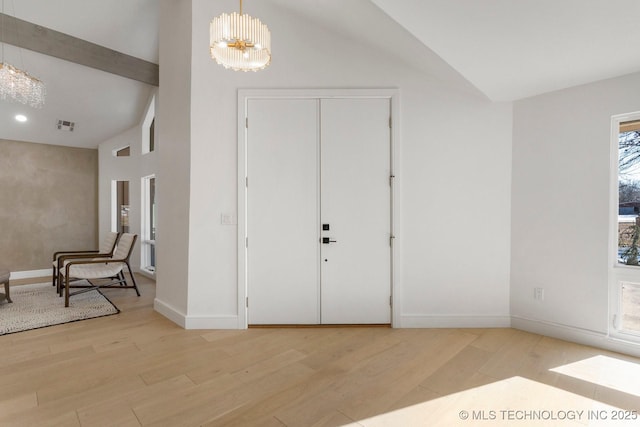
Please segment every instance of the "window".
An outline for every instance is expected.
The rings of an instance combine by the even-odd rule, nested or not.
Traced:
[[[130,146],[127,146],[122,148],[114,150],[114,156],[117,157],[129,157],[130,155]]]
[[[142,177],[142,204],[144,213],[142,219],[142,244],[141,269],[151,273],[155,273],[156,267],[155,245],[156,235],[156,222],[157,216],[155,196],[155,175]]]
[[[620,320],[617,326],[621,331],[634,334],[640,334],[640,283],[624,282],[620,282],[620,299],[619,303],[620,307]]]
[[[153,152],[155,148],[155,118],[154,118],[151,123],[149,130],[149,152]]]
[[[142,154],[146,154],[155,151],[155,96],[151,101],[144,120],[142,127]]]
[[[617,259],[619,263],[636,266],[639,264],[640,234],[640,120],[620,122],[618,137],[618,238]]]
[[[612,208],[611,215],[613,219],[611,233],[611,264],[610,275],[611,297],[610,309],[614,316],[612,335],[631,341],[640,341],[640,142],[640,112],[612,117],[612,138],[611,157],[612,183],[611,192]]]
[[[129,195],[129,181],[112,181],[112,222],[111,227],[112,231],[123,233],[128,233],[130,228],[129,225],[130,212]]]

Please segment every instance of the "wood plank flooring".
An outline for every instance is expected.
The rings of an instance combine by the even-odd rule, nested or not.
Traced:
[[[153,311],[154,282],[138,276],[143,295],[139,299],[132,290],[105,289],[105,293],[122,311],[117,315],[19,333],[0,337],[0,426],[14,426],[419,426],[640,425],[640,388],[640,359],[510,329],[271,328],[240,331],[218,330],[184,330]]]

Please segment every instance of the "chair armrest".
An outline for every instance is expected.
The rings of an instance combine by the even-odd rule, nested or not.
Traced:
[[[86,250],[82,251],[59,251],[54,253],[53,256],[52,261],[55,261],[59,255],[70,254],[84,254],[97,253],[100,251],[98,250]]]
[[[110,258],[112,254],[99,253],[96,251],[92,252],[74,253],[67,253],[69,254],[59,256],[57,260],[57,268],[61,268],[66,260],[73,259],[81,259],[86,258],[90,259],[97,258]]]
[[[125,263],[129,261],[126,258],[122,259],[113,259],[110,258],[106,259],[102,259],[80,260],[73,260],[69,262],[66,265],[67,270],[70,265],[96,264],[102,264],[121,263]]]

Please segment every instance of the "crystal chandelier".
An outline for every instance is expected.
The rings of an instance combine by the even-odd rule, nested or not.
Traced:
[[[0,99],[18,102],[36,108],[42,107],[44,103],[45,93],[45,88],[44,83],[40,80],[6,62],[4,58],[4,43],[1,43],[1,50],[0,75]],[[1,24],[3,35],[5,27],[4,16],[4,0],[2,0],[2,20]]]
[[[210,25],[210,52],[212,57],[219,64],[236,71],[257,71],[265,68],[271,63],[271,38],[269,28],[259,20],[242,13],[242,0],[240,0],[240,13],[223,14],[213,19]]]
[[[0,99],[5,100],[11,100],[37,108],[43,107],[45,94],[45,87],[42,81],[15,67],[7,63],[3,61],[0,65]]]

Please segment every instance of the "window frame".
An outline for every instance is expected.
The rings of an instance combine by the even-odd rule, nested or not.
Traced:
[[[620,125],[625,122],[640,120],[640,111],[611,116],[610,152],[610,174],[609,245],[608,255],[609,273],[609,307],[610,319],[608,333],[610,337],[624,341],[636,343],[640,343],[640,331],[621,330],[622,320],[622,286],[626,283],[640,283],[640,266],[622,264],[618,262],[619,217],[619,143]]]
[[[155,96],[153,96],[150,102],[144,119],[142,125],[142,145],[141,149],[142,155],[144,155],[155,152],[156,148],[156,144],[155,119]],[[153,142],[152,144],[151,138],[153,138]]]
[[[131,147],[130,145],[126,145],[112,150],[112,153],[113,157],[119,158],[126,157],[131,157]],[[120,155],[121,152],[125,152],[125,150],[129,150],[124,154]]]
[[[157,258],[153,254],[155,253],[156,239],[151,239],[151,235],[153,226],[151,222],[151,210],[155,208],[153,212],[153,221],[157,226],[156,176],[154,173],[141,178],[141,205],[142,209],[141,222],[141,246],[140,269],[144,272],[155,276],[157,269],[157,265],[152,265],[151,259],[153,255],[154,264],[157,264]],[[151,194],[151,179],[154,183],[153,202],[150,200]]]

